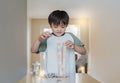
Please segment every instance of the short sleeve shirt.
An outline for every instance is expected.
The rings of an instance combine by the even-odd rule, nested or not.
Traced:
[[[84,44],[73,34],[69,32],[65,32],[65,34],[59,37],[58,37],[53,34],[49,38],[42,41],[39,47],[38,53],[41,52],[45,52],[45,72],[48,73],[52,73],[58,74],[63,71],[60,71],[61,61],[63,61],[64,67],[63,65],[65,74],[68,74],[75,73],[75,56],[74,49],[64,46],[64,43],[68,40],[72,41],[73,42],[77,45],[82,46],[84,46]],[[63,59],[61,59],[60,55],[62,55]]]

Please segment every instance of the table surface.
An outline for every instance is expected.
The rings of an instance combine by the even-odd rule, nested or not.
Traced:
[[[52,79],[51,78],[46,80],[45,79],[41,79],[37,77],[32,75],[33,74],[27,74],[27,75],[22,78],[22,79],[17,82],[20,83],[50,83],[51,80],[51,83],[68,83],[70,82],[64,82],[66,81],[62,82],[63,80],[61,82],[60,78],[58,81],[58,78],[54,79],[56,78]],[[101,83],[89,75],[84,73],[77,73],[76,76],[76,83]],[[44,80],[46,82],[41,82]],[[56,80],[57,81],[55,81],[55,80]],[[53,82],[53,81],[54,81],[54,82]]]

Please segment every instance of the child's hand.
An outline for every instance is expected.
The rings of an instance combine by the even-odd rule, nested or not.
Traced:
[[[44,39],[48,38],[52,35],[48,32],[44,32],[40,35],[39,40],[40,41]]]
[[[74,45],[75,46],[73,42],[69,40],[68,40],[65,42],[65,46],[67,46],[74,49]]]

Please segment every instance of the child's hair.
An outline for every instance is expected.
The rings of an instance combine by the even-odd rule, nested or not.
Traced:
[[[56,25],[60,25],[58,24],[62,23],[67,26],[69,22],[69,18],[68,14],[64,11],[60,10],[56,10],[54,11],[49,15],[48,20],[48,21],[51,26],[52,23]]]

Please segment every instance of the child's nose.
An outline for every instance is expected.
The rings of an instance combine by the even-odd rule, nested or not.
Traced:
[[[61,27],[58,27],[58,31],[61,31]]]

